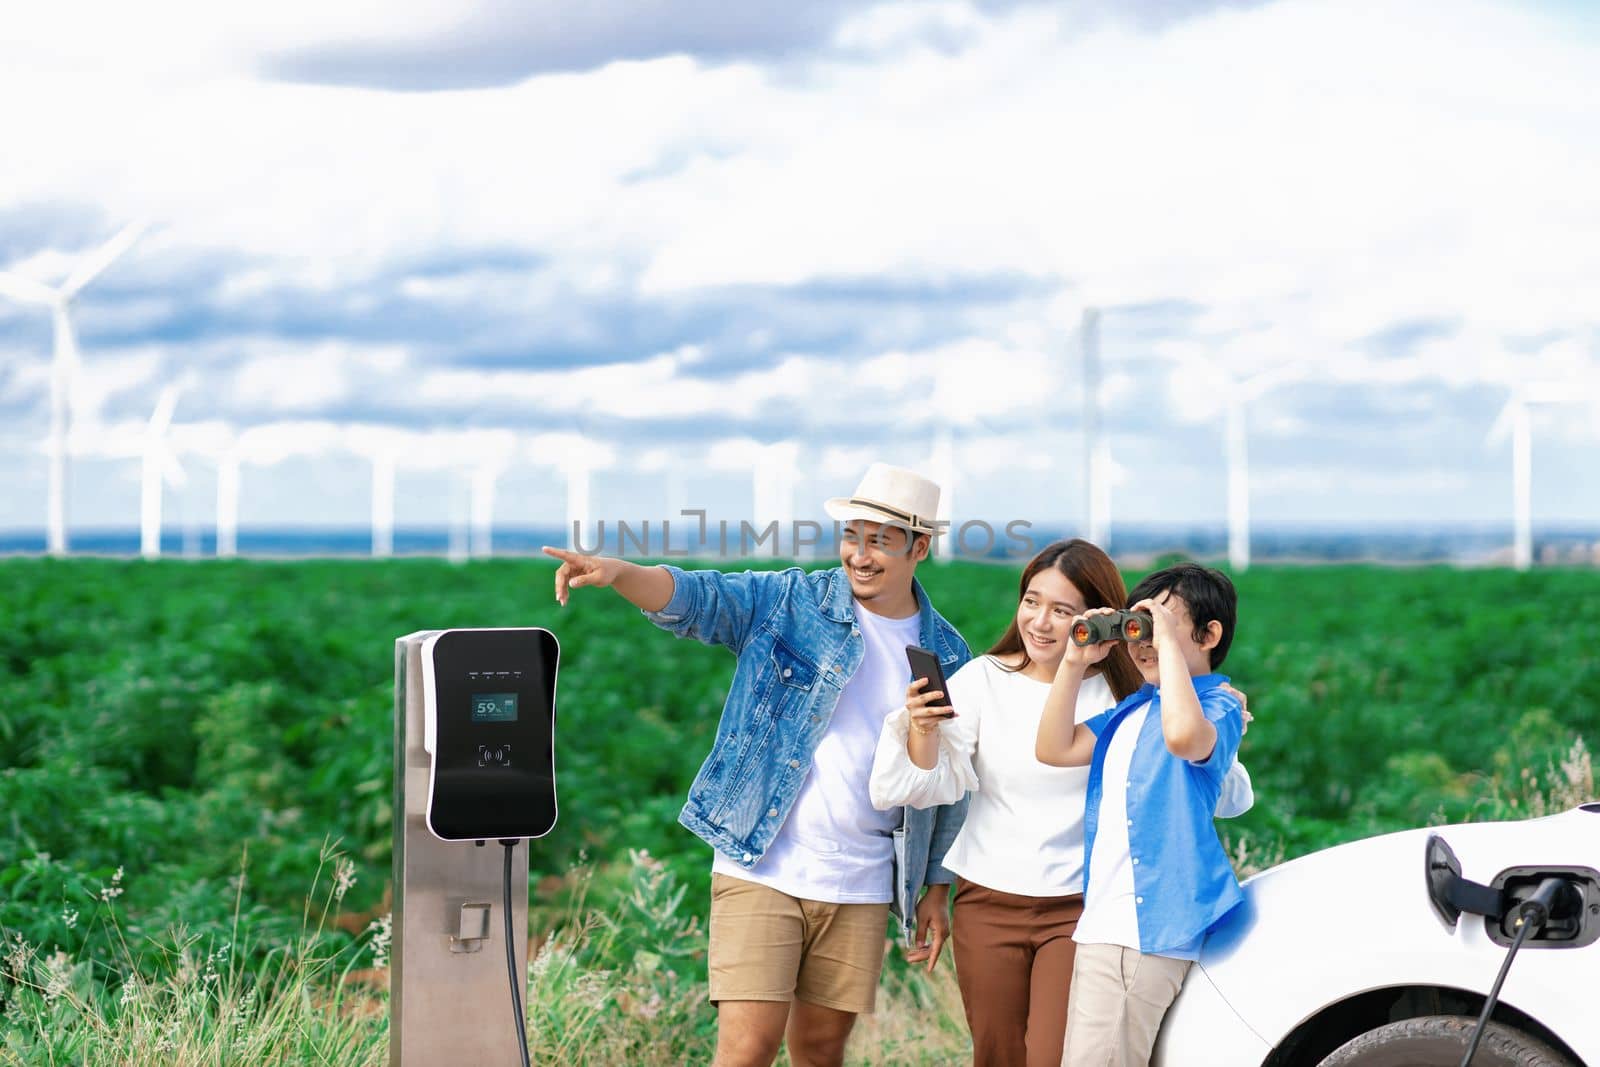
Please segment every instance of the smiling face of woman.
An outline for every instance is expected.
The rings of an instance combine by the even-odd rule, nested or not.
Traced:
[[[1040,681],[1051,681],[1065,651],[1071,618],[1087,609],[1110,606],[1119,607],[1127,601],[1127,591],[1117,566],[1105,552],[1089,542],[1075,538],[1052,542],[1030,560],[1019,578],[1017,611],[1003,634],[988,651],[1007,670],[1020,671]],[[1088,674],[1103,676],[1118,700],[1137,690],[1143,681],[1127,655],[1127,649],[1119,642],[1103,660],[1089,669]]]
[[[1053,676],[1069,638],[1071,619],[1086,610],[1085,598],[1077,586],[1055,567],[1046,567],[1033,576],[1024,592],[1017,608],[1016,625],[1029,659],[1048,676]]]

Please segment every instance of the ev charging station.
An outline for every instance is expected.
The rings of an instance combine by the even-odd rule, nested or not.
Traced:
[[[555,825],[554,740],[556,679],[560,648],[553,634],[541,628],[422,631],[397,639],[395,649],[395,787],[393,861],[393,933],[390,980],[390,1067],[429,1067],[436,1064],[496,1065],[526,1062],[522,1025],[526,988],[527,850],[514,845],[546,835]]]

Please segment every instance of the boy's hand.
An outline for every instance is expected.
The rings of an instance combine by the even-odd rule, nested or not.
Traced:
[[[548,546],[543,546],[544,553],[563,562],[555,574],[555,598],[563,607],[567,604],[571,588],[580,586],[602,588],[611,586],[625,566],[625,561],[606,557],[590,556]]]
[[[940,723],[956,716],[954,709],[948,705],[944,692],[937,690],[923,691],[929,683],[928,678],[917,678],[912,681],[907,690],[906,705],[911,728],[920,734],[926,735],[936,730]]]
[[[1105,658],[1117,642],[1114,639],[1080,647],[1071,637],[1072,630],[1079,621],[1091,615],[1115,614],[1115,610],[1107,607],[1089,609],[1081,615],[1074,617],[1069,623],[1065,637],[1065,650],[1057,671],[1058,675],[1065,671],[1074,669],[1081,673]]]
[[[1162,594],[1162,600],[1144,599],[1128,610],[1147,612],[1152,616],[1152,642],[1159,653],[1165,639],[1177,639],[1179,622],[1176,615],[1165,604],[1166,594]]]

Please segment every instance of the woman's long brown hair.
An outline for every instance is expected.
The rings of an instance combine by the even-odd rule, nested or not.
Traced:
[[[1054,567],[1070,581],[1085,598],[1085,609],[1100,607],[1123,608],[1127,595],[1125,583],[1116,565],[1100,548],[1081,538],[1053,542],[1037,554],[1024,569],[1019,586],[1019,604],[1034,577],[1046,568]],[[1139,688],[1144,680],[1130,659],[1125,643],[1117,642],[1104,660],[1089,670],[1089,674],[1103,673],[1112,692],[1119,701]],[[1000,657],[1022,654],[1022,662],[1006,670],[1023,670],[1030,662],[1014,613],[1009,626],[987,654]]]

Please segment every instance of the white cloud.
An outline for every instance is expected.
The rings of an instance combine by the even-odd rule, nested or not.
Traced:
[[[595,301],[637,299],[666,309],[709,288],[909,278],[935,285],[982,277],[1059,278],[1066,289],[1029,305],[1037,321],[977,310],[913,344],[895,337],[847,362],[800,350],[712,379],[696,346],[585,368],[459,369],[417,354],[425,345],[258,336],[153,339],[85,347],[94,375],[78,397],[84,412],[148,407],[177,366],[198,367],[210,392],[187,394],[178,414],[208,419],[207,394],[299,419],[357,399],[422,425],[509,398],[559,420],[729,417],[755,420],[799,412],[863,425],[865,441],[821,447],[820,472],[845,480],[936,417],[956,420],[967,433],[975,470],[1033,461],[1026,436],[1075,426],[1079,402],[1070,335],[1085,304],[1105,305],[1109,324],[1137,304],[1183,303],[1196,311],[1165,344],[1135,339],[1106,357],[1105,409],[1201,420],[1216,417],[1215,395],[1167,374],[1177,360],[1206,357],[1243,376],[1288,362],[1333,387],[1423,390],[1448,405],[1483,381],[1502,387],[1532,377],[1568,382],[1583,402],[1545,417],[1552,432],[1593,439],[1600,412],[1593,294],[1600,291],[1600,140],[1593,137],[1600,80],[1596,41],[1509,3],[1298,0],[1193,18],[1154,34],[1067,25],[1051,11],[1025,8],[991,18],[963,2],[868,8],[839,27],[833,51],[774,68],[669,58],[531,80],[507,89],[410,94],[261,82],[254,71],[262,53],[371,36],[423,40],[455,24],[457,9],[438,2],[282,5],[227,13],[187,0],[135,11],[71,3],[19,8],[0,47],[0,98],[29,103],[0,115],[0,141],[17,165],[0,169],[0,206],[87,205],[103,213],[108,234],[124,219],[151,213],[167,222],[117,267],[119,284],[176,257],[223,261],[206,314],[248,317],[267,299],[334,297],[352,329],[383,313],[378,283],[441,313],[542,321]],[[101,330],[127,336],[193,305],[192,292],[166,298],[84,306]],[[26,249],[4,268],[53,283],[81,248]],[[0,401],[41,393],[42,352],[0,380]],[[1372,341],[1405,322],[1449,325],[1389,352]],[[1126,488],[1135,508],[1162,496],[1149,467]],[[1327,432],[1301,412],[1272,410],[1278,431]],[[754,328],[752,350],[787,344],[780,330]],[[510,266],[469,260],[484,248],[507,250]],[[8,432],[34,442],[42,411]],[[454,274],[428,267],[455,254],[467,257]],[[1524,337],[1549,339],[1518,355]]]
[[[663,353],[635,363],[617,363],[563,370],[437,370],[426,373],[416,387],[419,399],[443,406],[480,403],[484,397],[525,401],[533,411],[573,416],[666,417],[723,414],[752,417],[774,404],[804,396],[811,389],[815,360],[792,356],[769,368],[740,373],[727,380],[689,377],[680,371],[695,362],[693,353]]]

